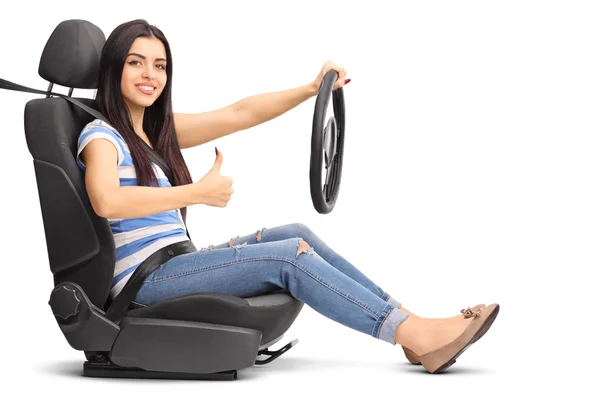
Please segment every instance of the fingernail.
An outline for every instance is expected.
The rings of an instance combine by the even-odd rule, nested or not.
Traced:
[[[215,148],[215,154],[218,155],[218,151],[216,145]]]
[[[345,84],[347,84],[352,80],[350,79],[346,79],[345,82]]]

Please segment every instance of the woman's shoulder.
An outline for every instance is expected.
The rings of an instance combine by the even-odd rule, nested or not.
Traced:
[[[102,133],[107,134],[114,137],[120,141],[125,142],[125,141],[118,131],[112,126],[105,121],[101,119],[94,119],[94,120],[85,125],[80,134],[80,138],[84,136],[90,135],[94,133]]]
[[[100,119],[95,119],[84,126],[80,133],[77,143],[77,152],[78,162],[82,168],[86,168],[79,159],[80,154],[89,143],[96,139],[106,139],[113,143],[118,152],[118,166],[132,166],[133,164],[128,146],[123,138],[115,128],[106,122]]]

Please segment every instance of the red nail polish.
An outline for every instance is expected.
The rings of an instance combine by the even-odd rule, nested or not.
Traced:
[[[352,80],[350,79],[346,79],[345,82],[345,84],[347,84]]]
[[[218,155],[218,151],[216,145],[215,148],[215,154]]]

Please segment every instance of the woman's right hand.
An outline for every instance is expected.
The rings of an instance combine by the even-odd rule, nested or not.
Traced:
[[[220,170],[223,159],[222,153],[215,147],[216,157],[215,163],[208,173],[197,182],[195,184],[200,189],[201,195],[201,202],[210,206],[221,207],[225,207],[231,198],[231,196],[234,191],[232,185],[232,180],[230,177],[221,175]]]

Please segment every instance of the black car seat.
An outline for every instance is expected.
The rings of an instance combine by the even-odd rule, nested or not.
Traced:
[[[303,304],[284,290],[249,298],[242,298],[220,293],[203,293],[176,298],[147,307],[135,308],[129,304],[139,289],[140,280],[131,278],[121,293],[129,292],[128,297],[109,301],[109,291],[115,265],[115,245],[108,222],[94,212],[86,192],[83,173],[75,161],[77,140],[84,126],[98,115],[93,99],[71,97],[73,89],[95,89],[105,35],[97,26],[85,20],[67,20],[59,24],[52,33],[43,51],[38,71],[41,77],[50,82],[48,90],[43,92],[0,79],[0,88],[42,94],[46,97],[30,100],[25,106],[24,127],[28,149],[32,156],[44,226],[50,269],[54,277],[55,286],[51,291],[49,303],[58,324],[68,342],[73,348],[84,352],[83,374],[87,376],[192,379],[236,379],[239,369],[270,362],[291,348],[298,340],[294,340],[277,351],[269,351],[267,347],[280,340],[299,314]],[[51,92],[54,84],[70,88],[68,95]],[[164,252],[153,259],[164,261]]]

